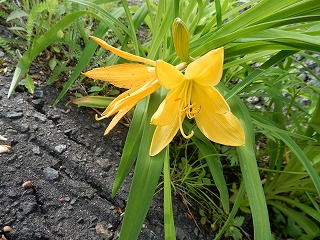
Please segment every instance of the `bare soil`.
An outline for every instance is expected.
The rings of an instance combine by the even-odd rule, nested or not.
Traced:
[[[14,70],[14,61],[0,48],[1,57],[0,74],[0,135],[8,140],[0,140],[0,144],[6,144],[12,147],[9,152],[0,154],[0,232],[4,226],[9,226],[13,229],[2,237],[18,240],[55,239],[118,239],[130,185],[130,176],[115,198],[111,198],[111,191],[126,136],[127,128],[120,123],[106,138],[102,135],[109,121],[96,122],[94,118],[95,112],[90,109],[78,107],[68,103],[68,96],[56,106],[52,105],[60,90],[54,86],[46,86],[45,82],[47,77],[45,71],[38,67],[33,66],[29,72],[37,76],[36,89],[33,95],[27,92],[23,84],[20,84],[13,96],[8,100],[7,95]],[[142,229],[139,239],[164,239],[162,196],[160,191],[155,197]],[[174,209],[177,239],[208,239],[187,216],[186,209],[179,200],[175,200]]]

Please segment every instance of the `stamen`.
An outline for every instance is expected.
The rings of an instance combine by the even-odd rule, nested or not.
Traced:
[[[97,113],[95,116],[95,120],[99,121],[108,117],[109,116],[105,115],[100,117],[98,117]]]
[[[181,115],[179,117],[179,128],[181,133],[184,138],[189,139],[194,135],[194,131],[190,131],[192,132],[188,135],[186,135],[184,131],[182,126],[182,122]]]

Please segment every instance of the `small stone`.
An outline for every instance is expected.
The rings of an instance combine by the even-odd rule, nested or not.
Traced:
[[[107,172],[108,171],[109,171],[112,166],[108,160],[106,159],[98,159],[97,162],[99,164],[102,169],[103,170]]]
[[[39,113],[35,113],[34,116],[35,120],[41,122],[41,123],[45,123],[47,120],[46,116],[43,114]]]
[[[28,124],[22,123],[19,128],[19,130],[21,133],[25,133],[29,131],[29,129],[30,129]]]
[[[35,146],[32,148],[32,152],[37,155],[40,155],[41,154],[40,147],[39,146]]]
[[[32,104],[34,108],[39,109],[37,110],[41,110],[44,105],[44,101],[43,103],[42,99],[35,99],[31,101]]]
[[[58,145],[54,148],[55,152],[56,152],[60,154],[66,151],[67,147],[67,145],[63,144],[59,144],[61,145]]]
[[[44,94],[42,90],[40,89],[36,89],[33,94],[33,97],[39,99],[37,98],[42,98]]]
[[[23,112],[14,112],[16,111],[7,113],[6,117],[10,119],[18,119],[23,117]]]
[[[12,228],[9,226],[4,226],[3,229],[4,232],[8,232],[12,231]]]
[[[37,136],[33,133],[31,134],[30,135],[30,136],[28,140],[30,142],[35,142],[37,140]]]
[[[47,180],[52,181],[57,180],[59,177],[59,172],[52,168],[48,167],[47,167],[43,170],[44,176]]]
[[[100,235],[102,237],[109,240],[110,239],[112,239],[114,235],[114,233],[108,229],[110,227],[109,224],[103,223],[97,223],[96,228],[95,226],[96,233]]]
[[[36,203],[30,202],[26,202],[28,203],[22,203],[22,205],[21,203],[23,212],[25,215],[33,213],[37,211],[37,207],[38,207]]]
[[[71,200],[70,197],[66,196],[65,198],[64,196],[64,200],[68,202]]]
[[[33,187],[33,185],[32,181],[27,181],[23,183],[22,186],[24,189],[29,189]]]
[[[70,202],[71,205],[75,204],[75,203],[77,200],[77,198],[72,198]]]
[[[0,57],[3,57],[5,55],[3,51],[0,51]]]

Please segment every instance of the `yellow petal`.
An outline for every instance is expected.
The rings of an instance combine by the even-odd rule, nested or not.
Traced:
[[[122,109],[114,116],[104,133],[104,135],[107,135],[115,126],[127,112],[129,112],[132,107],[134,107],[134,105],[131,105],[127,107]]]
[[[150,156],[154,156],[161,152],[172,140],[176,134],[179,129],[179,122],[178,115],[174,115],[176,116],[174,120],[170,125],[162,126],[157,126],[153,136],[150,148],[149,154]]]
[[[187,79],[191,79],[202,85],[210,85],[214,86],[214,85],[218,84],[222,76],[223,69],[224,49],[222,48],[218,48],[220,49],[213,50],[196,60],[190,64],[188,66],[185,72],[185,78]]]
[[[114,54],[118,55],[120,57],[130,61],[135,61],[151,65],[151,66],[155,66],[156,64],[156,62],[152,60],[137,56],[123,51],[113,47],[97,37],[91,36],[92,39],[102,47],[108,50]]]
[[[162,125],[167,125],[173,122],[176,117],[179,113],[179,104],[182,99],[180,95],[181,93],[179,86],[178,88],[172,89],[167,95],[165,99],[160,105],[157,110],[154,114],[151,119],[151,123],[155,125],[164,126]]]
[[[231,110],[228,104],[218,90],[211,86],[205,86],[195,83],[193,84],[192,97],[192,103],[194,103],[198,106],[199,104],[201,109],[203,108],[202,104],[203,105],[208,106],[211,108],[206,110],[210,111],[214,111],[214,112],[222,114],[227,112]],[[198,99],[202,99],[201,100],[202,106],[198,101],[201,101]]]
[[[184,81],[184,77],[183,74],[172,65],[160,60],[157,61],[156,70],[156,74],[161,85],[169,89],[176,87]]]
[[[156,80],[152,82],[149,82],[146,84],[144,86],[130,89],[120,95],[112,101],[112,102],[106,109],[102,114],[103,115],[110,116],[121,110],[126,108],[129,106],[133,107],[142,99],[147,96],[151,94],[161,87],[161,86],[158,81],[159,80]]]
[[[87,77],[98,80],[107,81],[117,87],[130,89],[131,88],[140,86],[144,84],[149,81],[156,79],[155,71],[153,67],[148,67],[144,65],[140,64],[120,64],[101,68],[96,68],[90,71],[83,73]]]
[[[245,144],[245,137],[243,128],[239,120],[229,111],[225,113],[218,113],[212,110],[215,108],[214,104],[215,100],[214,96],[209,94],[211,92],[206,92],[202,94],[194,94],[192,99],[201,105],[201,109],[199,113],[195,117],[196,122],[199,128],[206,137],[212,141],[222,144],[232,146],[240,146]],[[208,97],[210,99],[204,99]]]

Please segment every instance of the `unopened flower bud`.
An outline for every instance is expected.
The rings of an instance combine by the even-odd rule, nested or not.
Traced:
[[[180,18],[176,18],[173,23],[172,26],[172,33],[174,44],[174,45],[176,52],[180,59],[184,62],[188,62],[189,60],[189,32],[186,25],[185,24]]]

